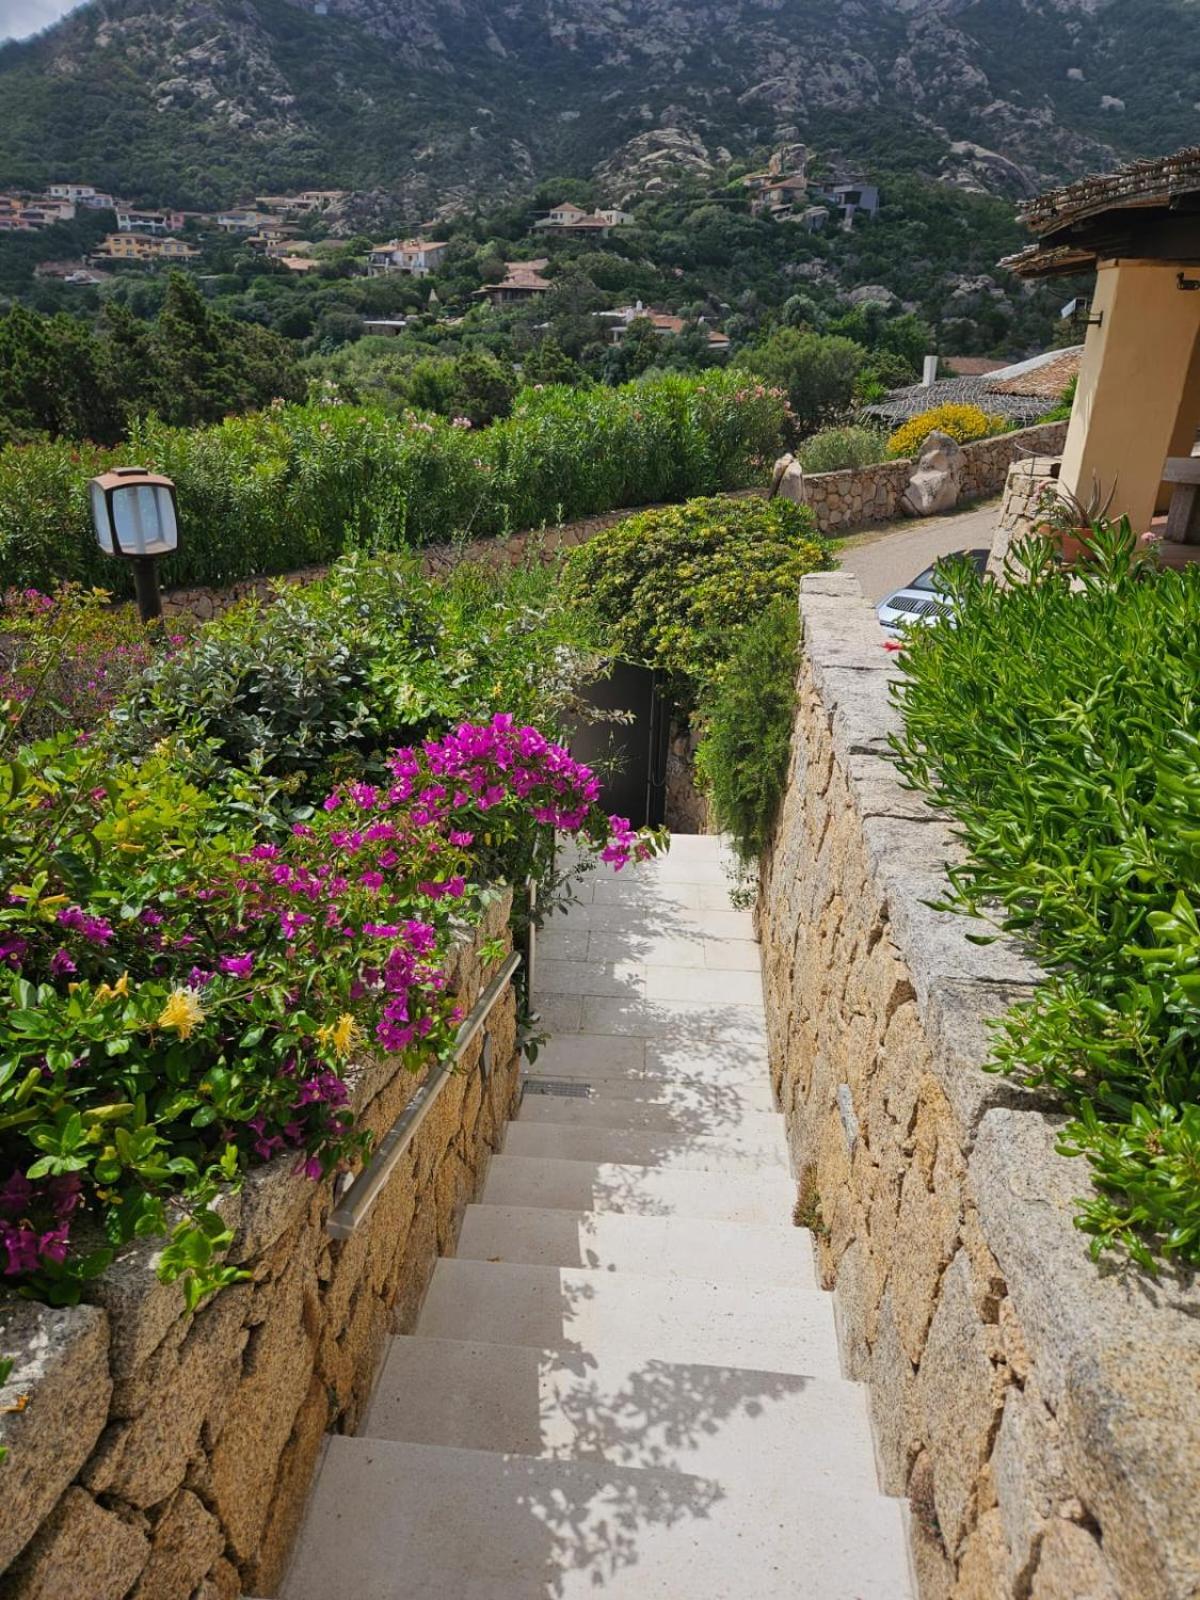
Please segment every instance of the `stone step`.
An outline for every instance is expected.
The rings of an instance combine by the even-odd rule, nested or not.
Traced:
[[[587,1162],[607,1161],[672,1171],[736,1172],[789,1171],[789,1156],[781,1125],[777,1126],[768,1140],[754,1134],[742,1136],[735,1129],[719,1135],[695,1135],[663,1129],[624,1129],[517,1120],[508,1126],[504,1146],[505,1153],[516,1156],[577,1160]]]
[[[791,1226],[752,1226],[683,1217],[642,1216],[498,1205],[469,1205],[466,1210],[456,1252],[457,1258],[556,1267],[574,1267],[739,1285],[770,1284],[817,1289],[811,1233]]]
[[[755,1034],[731,1040],[689,1041],[684,1037],[674,1040],[584,1033],[560,1033],[539,1049],[531,1072],[551,1078],[582,1078],[590,1082],[620,1078],[684,1087],[739,1088],[769,1085],[765,1039]]]
[[[578,1460],[603,1460],[622,1467],[662,1468],[706,1476],[729,1488],[764,1478],[788,1479],[798,1499],[813,1491],[835,1493],[852,1484],[868,1488],[875,1483],[874,1449],[863,1390],[848,1382],[780,1372],[645,1359],[635,1351],[606,1347],[583,1360],[559,1350],[415,1337],[393,1338],[361,1435],[417,1443]]]
[[[534,1012],[548,1032],[593,1034],[669,1042],[674,1048],[686,1047],[701,1055],[711,1046],[741,1046],[751,1041],[765,1042],[765,1025],[761,1003],[698,999],[653,999],[634,994],[605,995],[538,992],[534,998]],[[758,982],[756,973],[738,973],[733,976]]]
[[[796,1200],[796,1184],[782,1171],[718,1174],[689,1171],[666,1171],[640,1166],[528,1157],[502,1154],[492,1159],[480,1201],[489,1204],[657,1216],[685,1216],[755,1225],[776,1225],[790,1223]]]
[[[765,1068],[755,1068],[753,1078],[730,1084],[716,1081],[588,1076],[556,1077],[553,1073],[541,1071],[542,1059],[526,1072],[526,1103],[547,1102],[557,1105],[620,1105],[624,1103],[665,1110],[675,1115],[714,1118],[720,1126],[749,1112],[776,1114],[774,1098]]]
[[[673,1100],[650,1101],[643,1099],[597,1099],[569,1094],[538,1093],[536,1089],[523,1097],[516,1120],[523,1124],[568,1124],[579,1127],[661,1131],[684,1136],[732,1136],[744,1141],[759,1140],[763,1149],[774,1149],[783,1134],[783,1120],[780,1112],[723,1107],[719,1102],[695,1109],[677,1106]]]
[[[615,1344],[666,1361],[753,1367],[799,1375],[838,1378],[840,1370],[831,1296],[810,1289],[769,1285],[730,1285],[583,1269],[558,1268],[444,1258],[437,1262],[415,1331],[422,1337],[473,1340],[577,1351],[584,1357]]]
[[[329,1443],[295,1557],[282,1591],[283,1600],[326,1600],[341,1594],[369,1600],[596,1600],[784,1600],[911,1600],[899,1503],[871,1494],[796,1494],[789,1474],[730,1493],[710,1479],[687,1474],[333,1435]]]

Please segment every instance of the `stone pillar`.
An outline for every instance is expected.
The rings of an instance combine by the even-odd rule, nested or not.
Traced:
[[[1200,292],[1183,292],[1177,286],[1179,263],[1109,262],[1100,265],[1092,311],[1103,320],[1088,330],[1073,413],[1063,457],[1061,483],[1086,503],[1096,482],[1104,496],[1115,486],[1112,515],[1127,514],[1139,535],[1148,528],[1160,499],[1164,462],[1186,430],[1185,407],[1200,396],[1194,385],[1193,363],[1200,326]]]

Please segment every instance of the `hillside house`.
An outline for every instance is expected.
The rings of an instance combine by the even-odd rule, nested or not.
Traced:
[[[261,232],[264,228],[272,226],[275,220],[269,215],[253,209],[236,209],[219,213],[214,219],[216,226],[223,231],[232,234],[252,234]]]
[[[778,220],[795,220],[809,194],[809,183],[802,171],[784,175],[754,175],[753,180],[743,180],[751,190],[750,210],[752,216],[768,216]]]
[[[47,195],[50,199],[64,201],[88,209],[115,209],[116,202],[111,194],[98,191],[93,186],[84,184],[61,183],[48,186]]]
[[[1030,201],[1021,209],[1037,242],[1002,264],[1028,282],[1095,271],[1096,281],[1078,375],[1078,385],[1059,473],[1059,484],[1086,503],[1096,487],[1102,498],[1112,492],[1111,515],[1128,515],[1136,532],[1148,531],[1157,517],[1168,518],[1163,556],[1175,564],[1200,554],[1200,464],[1195,455],[1200,418],[1200,146],[1163,158],[1135,163],[1107,176],[1083,178]]]
[[[34,268],[34,279],[57,281],[72,287],[92,287],[109,280],[110,275],[89,266],[81,260],[68,260],[56,261],[52,260],[41,263]]]
[[[27,196],[11,194],[0,194],[0,232],[33,232],[52,225],[57,222],[73,220],[76,212],[75,203],[67,200],[42,197],[34,199]]]
[[[880,204],[880,192],[877,186],[855,183],[841,183],[813,190],[814,197],[838,216],[843,229],[850,230],[860,215],[871,221],[878,213]]]
[[[547,293],[553,286],[541,273],[548,264],[546,257],[531,261],[506,263],[506,275],[499,283],[485,285],[475,292],[475,297],[486,298],[495,306],[524,303]]]
[[[636,321],[647,321],[655,333],[664,338],[678,337],[692,327],[699,328],[706,336],[709,347],[714,353],[727,353],[731,345],[727,335],[707,325],[703,317],[693,324],[673,314],[646,307],[639,301],[632,305],[598,313],[599,318],[606,324],[606,342],[615,345],[621,344]]]
[[[184,262],[198,258],[202,254],[200,250],[172,237],[138,233],[115,233],[107,235],[102,244],[93,254],[92,261],[104,260],[154,264],[161,262]]]
[[[278,215],[309,215],[329,209],[345,196],[345,190],[307,190],[294,195],[264,195],[255,197],[255,206],[262,211]]]
[[[592,237],[607,238],[613,228],[630,225],[635,221],[633,215],[617,208],[597,209],[589,213],[569,202],[552,209],[547,216],[534,223],[534,229],[572,237]]]
[[[399,273],[421,277],[436,271],[444,260],[448,247],[448,242],[417,238],[401,241],[395,240],[373,247],[368,257],[366,273],[369,278]]]
[[[156,211],[117,207],[116,214],[118,231],[128,233],[133,232],[163,236],[182,230],[186,219],[181,211]]]

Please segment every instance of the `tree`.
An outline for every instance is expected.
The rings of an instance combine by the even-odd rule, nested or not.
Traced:
[[[66,313],[46,318],[17,305],[0,322],[0,428],[6,436],[18,438],[41,432],[112,443],[121,435],[122,417],[98,341],[88,328]]]
[[[786,391],[798,433],[807,435],[846,412],[853,400],[855,381],[867,355],[862,346],[844,337],[826,336],[791,328],[777,328],[764,341],[739,355],[737,364]]]
[[[589,383],[588,375],[583,367],[564,352],[559,344],[551,337],[545,337],[526,354],[522,362],[522,382],[527,385],[545,385],[562,384],[577,386]]]

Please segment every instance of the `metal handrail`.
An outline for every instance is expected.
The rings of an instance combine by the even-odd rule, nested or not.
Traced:
[[[519,952],[513,952],[483,991],[473,1009],[457,1030],[453,1052],[418,1090],[382,1139],[370,1160],[344,1194],[329,1216],[325,1229],[333,1239],[349,1239],[363,1221],[423,1122],[433,1107],[464,1052],[484,1026],[491,1011],[508,986],[522,959]]]

